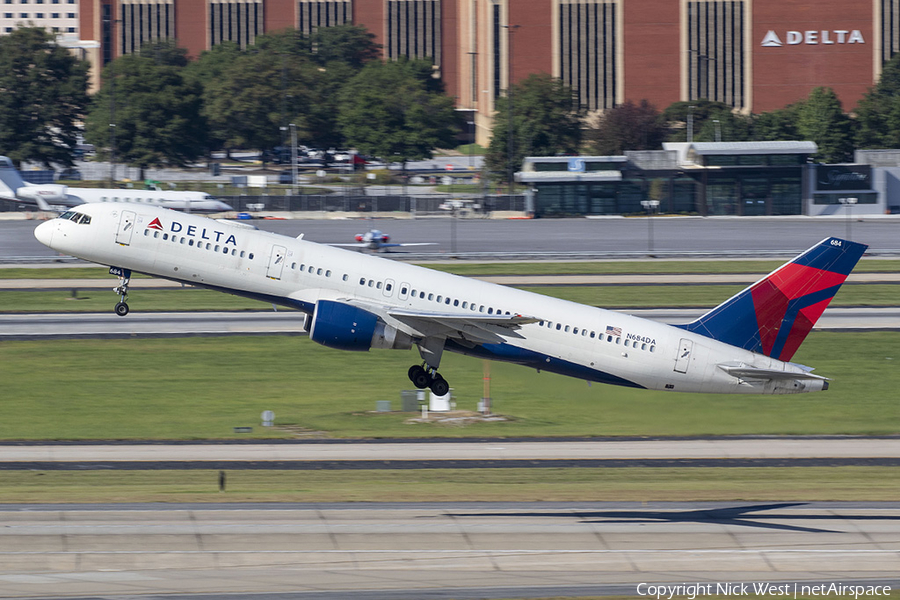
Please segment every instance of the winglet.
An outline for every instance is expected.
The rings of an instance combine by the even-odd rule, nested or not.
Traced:
[[[785,361],[789,361],[868,247],[867,245],[832,237],[820,242],[799,256],[696,320],[679,327],[723,342]]]

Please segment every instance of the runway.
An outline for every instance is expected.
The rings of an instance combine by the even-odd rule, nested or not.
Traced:
[[[639,595],[638,584],[711,584],[713,594],[721,584],[833,582],[900,586],[900,503],[419,503],[156,505],[8,505],[0,508],[0,597],[187,598],[202,591],[204,598],[257,598],[264,593],[274,600],[352,598],[370,600],[538,597],[608,594]]]
[[[0,314],[0,340],[116,338],[142,338],[246,335],[305,335],[303,328],[304,315],[298,311],[238,312],[143,313],[133,312],[123,319],[111,311],[107,313],[70,313]],[[900,307],[879,308],[829,308],[815,325],[818,330],[835,331],[880,331],[900,330]],[[623,312],[671,324],[686,323],[703,314],[705,309],[630,309]]]
[[[792,258],[826,237],[847,237],[847,221],[843,218],[814,218],[798,216],[765,218],[743,217],[662,217],[653,219],[653,238],[650,244],[648,219],[642,218],[502,220],[484,219],[458,219],[454,227],[449,218],[389,219],[256,220],[252,223],[262,229],[294,237],[302,233],[306,240],[323,243],[351,243],[355,235],[373,228],[381,229],[398,242],[434,242],[438,244],[426,254],[398,252],[392,256],[439,258],[451,255],[478,260],[486,260],[545,257],[559,259],[671,256],[684,257],[718,255],[746,258],[773,256]],[[0,220],[0,263],[14,260],[54,260],[56,253],[38,242],[32,235],[38,221]],[[849,237],[870,246],[869,255],[900,255],[900,243],[897,238],[897,216],[860,217],[853,221]]]

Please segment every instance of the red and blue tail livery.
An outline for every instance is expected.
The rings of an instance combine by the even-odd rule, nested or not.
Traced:
[[[686,330],[783,361],[789,361],[868,247],[867,245],[832,237],[826,239],[693,322],[682,326]]]

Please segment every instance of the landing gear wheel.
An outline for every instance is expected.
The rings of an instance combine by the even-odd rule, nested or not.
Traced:
[[[449,391],[449,384],[439,375],[431,382],[430,388],[433,394],[437,396],[442,396],[446,395]]]
[[[428,373],[421,366],[415,365],[409,369],[409,377],[414,386],[420,389],[424,389],[428,387],[432,380]]]
[[[118,316],[123,317],[127,315],[129,311],[128,305],[124,302],[120,302],[115,305],[115,312]]]

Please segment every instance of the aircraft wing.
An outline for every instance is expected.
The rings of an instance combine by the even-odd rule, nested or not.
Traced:
[[[828,378],[806,372],[801,373],[786,371],[756,368],[745,364],[719,364],[718,367],[730,375],[740,379],[751,380],[820,380],[827,381]]]
[[[357,301],[353,303],[380,316],[388,322],[401,324],[403,329],[412,336],[426,338],[430,337],[458,339],[469,343],[500,343],[511,337],[515,338],[522,337],[516,332],[522,325],[541,321],[537,318],[523,315],[490,315],[479,313],[468,315],[461,315],[457,313],[450,313],[394,308]]]

